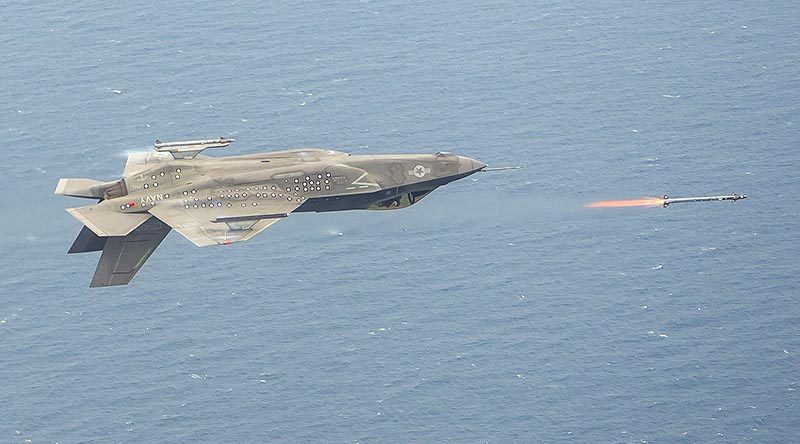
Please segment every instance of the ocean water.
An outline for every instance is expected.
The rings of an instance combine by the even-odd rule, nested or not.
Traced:
[[[347,1],[107,2],[61,1],[3,2],[0,32],[0,128],[4,139],[0,171],[0,370],[0,443],[156,442],[636,442],[800,442],[800,267],[798,263],[800,136],[800,13],[794,1],[707,2]],[[356,153],[455,152],[495,165],[525,165],[521,170],[479,175],[443,187],[414,207],[394,212],[357,212],[293,215],[243,245],[200,249],[172,232],[129,287],[88,288],[98,255],[65,255],[81,225],[63,210],[82,201],[52,195],[58,177],[118,178],[128,151],[146,149],[154,140],[234,136],[228,155],[314,145]],[[582,204],[596,199],[733,193],[750,194],[744,201],[614,210],[587,210]]]

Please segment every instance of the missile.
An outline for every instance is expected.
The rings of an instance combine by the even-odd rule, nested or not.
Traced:
[[[222,148],[226,147],[236,139],[220,137],[216,139],[163,142],[157,139],[154,145],[155,150],[159,152],[169,152],[176,159],[192,159],[205,149],[214,148]]]
[[[734,193],[730,195],[712,196],[690,197],[685,197],[671,198],[667,195],[663,195],[663,201],[662,205],[666,208],[668,205],[676,203],[696,202],[713,201],[735,201],[747,198],[747,195]]]

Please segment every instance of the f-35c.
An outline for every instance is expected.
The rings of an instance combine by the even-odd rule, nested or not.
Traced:
[[[436,188],[486,169],[486,165],[476,160],[444,152],[428,155],[355,155],[324,149],[302,149],[227,157],[208,157],[200,154],[204,149],[226,147],[233,139],[220,139],[164,143],[156,141],[154,152],[133,153],[129,157],[121,179],[109,182],[86,179],[60,179],[55,194],[100,200],[98,204],[66,209],[84,225],[68,253],[103,251],[90,286],[97,287],[127,284],[170,231],[174,229],[198,246],[226,245],[247,240],[293,212],[320,212],[361,209],[384,210],[404,208],[418,202]]]

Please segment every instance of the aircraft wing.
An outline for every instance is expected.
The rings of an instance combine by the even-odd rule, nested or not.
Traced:
[[[294,201],[260,201],[257,206],[217,206],[210,204],[206,207],[194,208],[194,204],[188,209],[183,206],[157,205],[151,209],[150,213],[177,231],[196,245],[200,247],[216,245],[228,245],[232,243],[246,241],[281,219],[286,217],[301,204]]]

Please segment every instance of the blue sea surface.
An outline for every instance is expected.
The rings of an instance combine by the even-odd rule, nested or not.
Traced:
[[[0,288],[0,443],[162,442],[501,443],[602,442],[800,442],[800,202],[800,10],[793,1],[491,1],[277,1],[115,2],[47,0],[0,3],[0,132],[4,140],[0,168]],[[59,177],[119,178],[129,151],[147,150],[153,141],[235,136],[236,142],[219,156],[314,145],[358,154],[455,152],[496,166],[525,165],[519,170],[478,175],[450,184],[411,208],[398,211],[294,214],[248,242],[227,248],[198,248],[172,232],[129,286],[88,289],[98,254],[65,255],[81,225],[63,210],[87,202],[52,194]],[[748,193],[748,200],[609,210],[587,209],[583,204],[601,199],[722,194]]]

